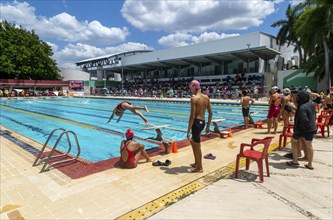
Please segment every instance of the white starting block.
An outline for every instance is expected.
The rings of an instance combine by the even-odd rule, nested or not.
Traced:
[[[214,132],[216,133],[220,133],[220,130],[217,123],[226,120],[224,119],[218,119],[216,120],[212,120],[212,124],[214,125]]]
[[[232,132],[226,131],[220,131],[220,138],[226,138],[226,136],[227,136]]]
[[[169,127],[171,126],[169,125],[163,125],[161,126],[154,126],[146,128],[141,129],[144,130],[155,130],[157,134],[156,138],[153,138],[158,141],[168,140],[164,138],[162,133],[160,129],[162,128]]]
[[[218,133],[220,136],[220,138],[225,138],[225,135],[229,135],[231,133],[227,131],[222,131],[221,133],[221,130],[219,128],[217,123],[226,120],[224,119],[218,119],[216,120],[212,120],[212,124],[214,125],[214,133]]]
[[[161,126],[154,126],[146,128],[141,129],[144,130],[152,130],[154,129],[156,131],[157,135],[154,139],[154,140],[161,141],[165,149],[165,153],[168,154],[170,153],[170,148],[169,144],[173,143],[172,142],[171,140],[164,138],[163,134],[162,133],[161,128],[170,127],[170,125],[163,125]]]

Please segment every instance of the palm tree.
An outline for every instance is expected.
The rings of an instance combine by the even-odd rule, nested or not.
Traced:
[[[333,85],[333,19],[333,3],[327,3],[330,1],[324,0],[308,0],[296,6],[296,10],[301,12],[300,13],[294,27],[294,30],[299,37],[300,35],[300,41],[306,52],[311,56],[321,57],[320,53],[323,53],[324,61],[324,71],[320,77],[321,78],[325,75],[330,77],[329,86]],[[308,63],[312,63],[312,65],[306,65],[313,68],[313,61]],[[318,69],[319,68],[320,62],[318,62]],[[313,58],[310,60],[314,60],[317,58]]]
[[[279,44],[283,44],[287,43],[288,47],[291,44],[295,44],[295,49],[298,51],[299,55],[300,66],[302,66],[304,62],[304,59],[301,45],[298,37],[295,32],[294,27],[297,20],[297,12],[296,8],[292,8],[290,4],[289,4],[287,9],[286,11],[286,15],[287,19],[282,19],[272,24],[271,26],[275,28],[276,27],[280,27],[280,29],[277,35],[277,43]]]

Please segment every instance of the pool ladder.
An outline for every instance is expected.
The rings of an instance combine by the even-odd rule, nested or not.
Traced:
[[[40,172],[49,171],[50,168],[53,167],[58,164],[75,160],[79,157],[80,153],[80,147],[77,136],[75,132],[70,130],[66,130],[63,128],[57,128],[52,131],[48,137],[47,141],[46,141],[37,157],[33,164],[33,166],[37,166],[44,162],[44,164]],[[77,153],[75,157],[70,159],[65,159],[49,164],[48,164],[50,160],[57,157],[66,156],[71,152],[72,146],[71,141],[68,134],[72,134],[75,140],[77,149]],[[62,132],[55,143],[49,154],[45,157],[41,159],[40,157],[41,157],[49,141],[53,135],[56,131],[62,131]],[[68,148],[67,152],[59,155],[52,156],[57,146],[64,135],[65,135],[68,143]]]

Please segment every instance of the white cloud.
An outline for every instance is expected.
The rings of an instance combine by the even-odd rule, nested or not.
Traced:
[[[290,4],[293,6],[295,6],[300,3],[305,2],[305,0],[289,0]]]
[[[246,29],[253,26],[259,26],[265,17],[271,14],[275,11],[275,4],[281,2],[281,0],[277,0],[277,2],[265,0],[253,0],[249,1],[239,0],[185,0],[179,1],[169,0],[157,1],[135,0],[126,0],[121,11],[124,18],[135,27],[143,31],[152,30],[171,32],[177,32],[181,31],[190,32],[200,32],[210,30],[214,31],[219,30],[235,30]]]
[[[0,3],[1,18],[0,20],[5,20],[16,23],[27,29],[32,30],[32,29],[39,35],[43,37],[55,38],[61,40],[69,42],[81,42],[92,43],[99,45],[110,45],[116,42],[124,41],[129,34],[127,27],[118,28],[120,27],[108,27],[104,26],[98,21],[94,20],[90,22],[77,20],[76,17],[64,12],[51,17],[37,16],[36,13],[35,8],[26,2],[19,2],[15,1],[10,3]]]
[[[166,36],[161,37],[158,41],[159,44],[164,46],[167,47],[174,47],[183,46],[195,43],[200,43],[215,40],[231,37],[240,35],[238,34],[224,34],[226,33],[219,34],[215,32],[204,32],[197,36],[186,33],[179,33],[179,32],[174,34],[170,34]]]
[[[111,54],[134,50],[153,49],[144,44],[132,42],[121,44],[117,46],[111,47],[106,47],[102,48],[93,46],[88,44],[79,43],[66,45],[64,48],[54,53],[53,58],[56,60],[60,67],[65,67],[72,68],[76,67],[75,62],[85,59]]]
[[[190,44],[187,42],[191,39],[192,35],[184,33],[177,33],[173,34],[170,34],[166,36],[161,37],[158,41],[158,43],[166,47],[175,47],[184,46]]]
[[[46,41],[46,42],[52,49],[53,53],[57,52],[58,48],[58,45],[54,44],[56,43],[53,43]]]

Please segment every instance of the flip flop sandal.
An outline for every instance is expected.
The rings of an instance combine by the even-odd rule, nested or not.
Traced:
[[[293,159],[293,154],[292,153],[288,153],[283,156],[290,159]]]
[[[299,163],[294,163],[293,161],[290,161],[286,162],[286,165],[294,167],[299,166]]]
[[[215,156],[210,153],[210,154],[205,155],[204,158],[207,159],[215,160],[216,156]]]
[[[165,166],[169,166],[171,163],[171,161],[167,159],[163,164]]]
[[[304,165],[307,169],[314,170],[314,168],[309,166],[307,163],[306,165]]]
[[[158,160],[158,161],[153,162],[152,165],[155,166],[163,166],[164,164],[164,163]]]

